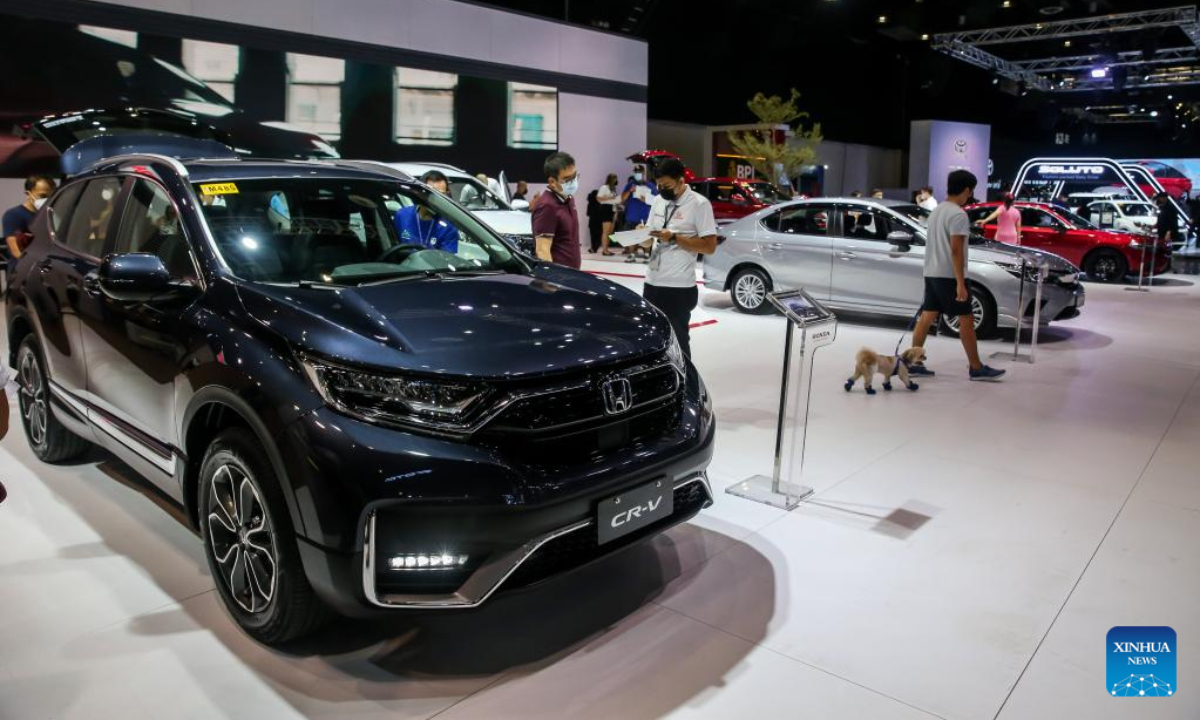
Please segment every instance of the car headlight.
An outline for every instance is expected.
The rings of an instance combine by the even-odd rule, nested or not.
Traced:
[[[995,261],[997,265],[1005,270],[1014,277],[1020,279],[1022,275],[1022,264],[999,261]],[[1039,273],[1037,264],[1024,264],[1024,281],[1037,283]]]
[[[686,376],[687,366],[687,360],[684,354],[676,336],[672,328],[669,346],[667,350],[667,355],[668,359],[672,365],[681,375]]]
[[[487,387],[479,383],[414,377],[401,374],[382,374],[335,365],[311,358],[303,358],[301,362],[308,377],[324,400],[334,408],[369,421],[395,423],[449,430],[465,430],[472,415],[487,394]]]

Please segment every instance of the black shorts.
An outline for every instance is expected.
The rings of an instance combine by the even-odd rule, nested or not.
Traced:
[[[925,296],[921,311],[928,312],[937,312],[943,315],[954,317],[960,317],[973,314],[973,310],[970,300],[963,302],[957,301],[957,280],[953,278],[925,278]]]

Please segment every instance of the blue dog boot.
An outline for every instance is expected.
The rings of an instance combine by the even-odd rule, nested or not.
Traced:
[[[848,379],[844,386],[846,391],[849,392],[852,390],[854,383],[854,379]]]
[[[908,386],[909,391],[914,391],[914,392],[919,390],[919,386],[918,384],[914,382],[910,382]]]
[[[873,395],[878,394],[875,392],[877,391],[872,388],[868,387],[867,389],[866,387],[866,393],[869,395]]]
[[[893,388],[892,387],[891,383],[890,382],[888,383],[884,383],[882,388],[886,391],[891,392]]]

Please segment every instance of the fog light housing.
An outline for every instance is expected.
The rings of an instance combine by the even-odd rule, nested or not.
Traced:
[[[464,568],[469,560],[469,556],[442,552],[440,553],[418,553],[393,556],[389,558],[388,565],[390,569],[404,571],[459,570]]]

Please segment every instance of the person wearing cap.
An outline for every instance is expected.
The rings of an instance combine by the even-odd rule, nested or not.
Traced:
[[[1157,238],[1160,242],[1173,243],[1178,236],[1179,214],[1174,204],[1170,200],[1169,193],[1161,192],[1154,197],[1159,210],[1156,227]]]
[[[395,214],[393,220],[400,244],[420,245],[430,249],[437,249],[453,254],[457,254],[459,233],[456,227],[435,213],[429,204],[414,205],[400,208]],[[449,195],[449,182],[444,174],[436,170],[430,170],[421,176],[421,181],[434,190],[444,195]]]

